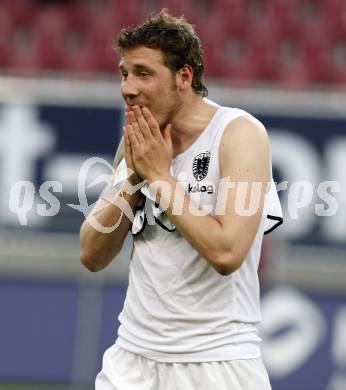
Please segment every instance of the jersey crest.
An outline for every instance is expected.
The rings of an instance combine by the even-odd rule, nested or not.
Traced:
[[[211,155],[209,151],[207,151],[197,155],[194,159],[192,168],[193,174],[197,181],[200,181],[204,179],[207,175],[210,161],[210,157]]]

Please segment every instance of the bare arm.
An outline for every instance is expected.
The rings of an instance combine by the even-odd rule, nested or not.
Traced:
[[[173,213],[173,199],[164,199],[165,195],[163,191],[158,190],[158,198],[168,206],[166,213],[186,240],[221,274],[227,275],[238,269],[243,262],[253,242],[259,226],[263,210],[264,198],[268,183],[271,179],[269,157],[269,142],[263,126],[257,121],[247,118],[239,118],[230,124],[224,134],[220,147],[220,165],[221,175],[225,180],[225,187],[219,189],[219,199],[222,192],[225,198],[225,207],[223,212],[214,217],[210,215],[195,215],[203,213],[187,194],[183,193],[184,200],[182,212],[179,216]],[[251,190],[253,183],[258,183],[259,191],[254,212],[250,215],[242,212],[242,201],[237,183],[249,183],[244,195],[246,207],[250,202]],[[173,192],[183,190],[171,175],[164,180],[170,184]]]
[[[124,191],[127,181],[122,183],[121,188],[114,193],[112,197],[101,194],[94,208],[82,225],[80,232],[80,249],[81,247],[80,257],[82,264],[91,271],[94,272],[101,270],[109,264],[121,249],[125,239],[131,227],[131,222],[124,211],[125,207],[130,208],[133,214],[136,206],[140,199],[138,192],[131,195]]]

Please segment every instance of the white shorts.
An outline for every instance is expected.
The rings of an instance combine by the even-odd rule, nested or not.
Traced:
[[[271,390],[270,384],[267,372],[260,358],[254,359],[196,363],[168,363],[158,362],[130,352],[121,348],[116,345],[114,345],[106,350],[103,359],[103,368],[96,378],[95,389],[98,390],[208,390],[212,389],[225,390]]]

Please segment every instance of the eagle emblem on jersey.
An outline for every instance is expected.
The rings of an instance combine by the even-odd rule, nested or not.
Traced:
[[[207,151],[197,155],[194,159],[192,168],[193,174],[197,181],[200,181],[204,179],[207,175],[210,161],[210,157],[211,155],[209,151]]]

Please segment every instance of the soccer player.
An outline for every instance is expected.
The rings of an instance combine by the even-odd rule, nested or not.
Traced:
[[[200,41],[191,25],[183,18],[175,18],[163,11],[140,26],[121,30],[117,38],[117,51],[120,55],[121,91],[126,104],[124,135],[124,158],[120,160],[115,175],[114,192],[101,195],[94,209],[81,227],[81,262],[92,271],[98,271],[107,266],[121,249],[128,232],[132,232],[133,240],[128,289],[120,321],[117,342],[104,353],[103,367],[96,379],[96,390],[211,390],[269,390],[270,382],[261,358],[257,326],[260,321],[258,266],[263,235],[281,222],[281,207],[272,181],[269,140],[264,126],[248,113],[240,109],[223,107],[205,98],[207,90],[203,82],[203,55]],[[128,170],[133,173],[126,180]]]

